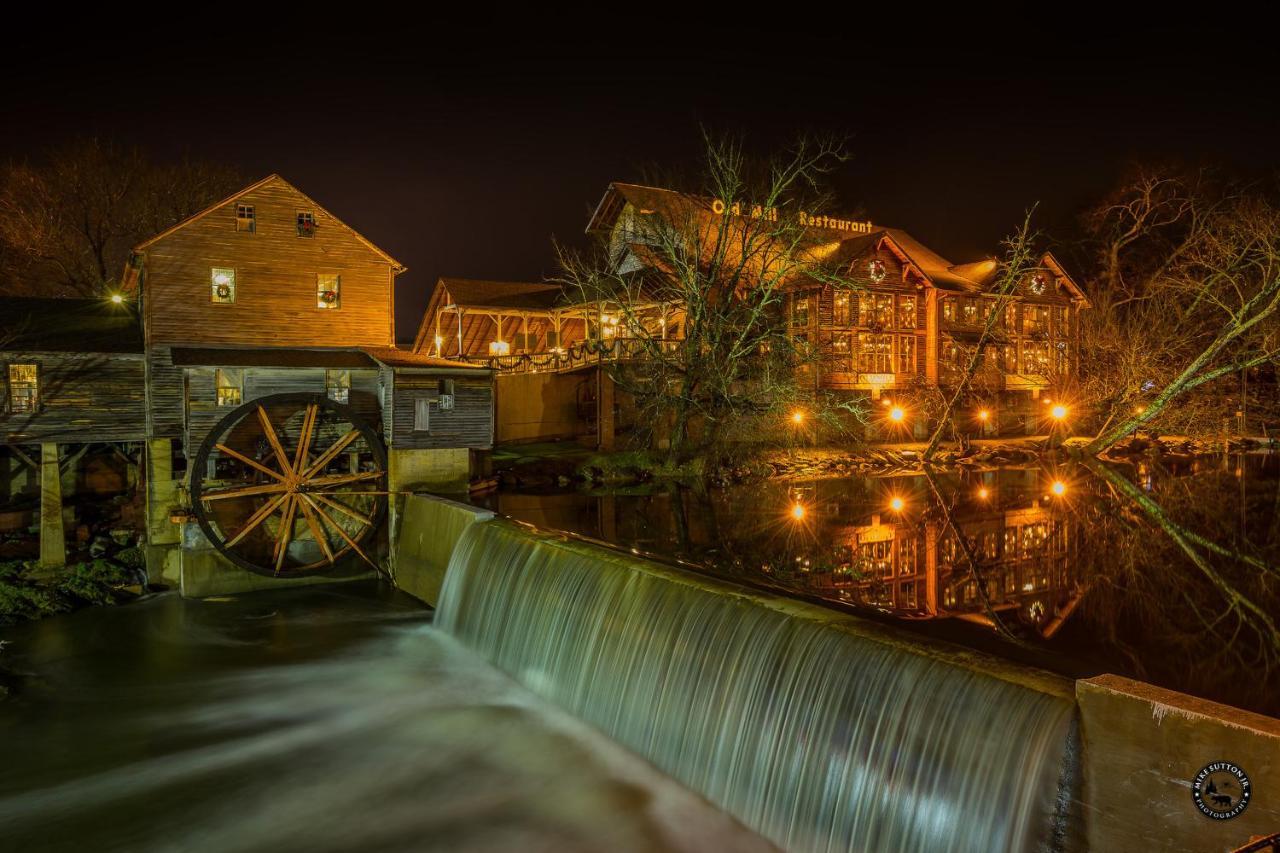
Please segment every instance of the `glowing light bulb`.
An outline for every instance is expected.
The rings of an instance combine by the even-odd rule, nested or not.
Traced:
[[[805,516],[805,509],[803,505],[797,502],[792,505],[790,513],[793,519],[798,520],[802,520]]]
[[[985,499],[989,497],[989,490],[985,487],[981,487],[977,493],[979,498]]]
[[[1065,494],[1066,490],[1066,486],[1064,482],[1056,479],[1051,486],[1051,492],[1056,496],[1061,496]]]
[[[895,422],[901,422],[905,416],[905,412],[901,407],[895,406],[890,409],[889,416],[890,419]]]
[[[794,424],[798,425],[802,423],[804,419],[804,413],[798,410],[793,412],[791,416],[791,420]]]
[[[123,303],[124,299],[122,295],[117,293],[118,294],[112,294],[110,298],[111,302],[118,305]]]
[[[1068,412],[1067,408],[1061,404],[1057,404],[1052,406],[1050,413],[1053,418],[1057,420],[1061,420],[1065,418]]]
[[[891,499],[890,504],[891,509],[896,512],[899,512],[903,510],[905,506],[904,500],[900,497],[895,496]]]
[[[890,405],[891,401],[887,398],[881,398],[881,405],[886,407]]]
[[[984,422],[988,420],[990,416],[989,410],[983,409],[978,412],[978,419]]]

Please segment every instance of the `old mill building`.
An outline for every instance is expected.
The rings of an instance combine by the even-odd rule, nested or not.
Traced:
[[[996,299],[998,264],[992,257],[954,264],[903,230],[852,220],[800,213],[801,222],[841,260],[846,287],[801,280],[786,286],[785,309],[792,335],[815,346],[819,357],[808,370],[815,390],[880,399],[923,386],[947,388],[969,363]],[[603,363],[630,356],[616,306],[581,300],[555,284],[442,278],[436,283],[413,352],[491,365],[498,371],[496,436],[499,442],[574,437],[611,447],[615,432],[627,429],[628,407],[616,397]],[[985,339],[971,390],[988,416],[972,428],[979,434],[1032,434],[1045,429],[1044,393],[1065,384],[1074,369],[1079,337],[1078,312],[1089,304],[1080,288],[1054,256],[1047,253],[1022,277]],[[702,206],[706,216],[777,216],[773,211],[726,209],[725,204],[649,187],[614,182],[599,203],[586,230],[607,239],[621,268],[639,272],[655,264],[637,240],[636,217],[692,204]],[[681,305],[638,306],[659,318],[663,336],[680,339]],[[915,423],[917,435],[928,425]]]

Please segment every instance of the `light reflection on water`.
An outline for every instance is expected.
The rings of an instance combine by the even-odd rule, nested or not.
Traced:
[[[1280,639],[1236,618],[1204,576],[1151,518],[1100,477],[1081,466],[1064,464],[945,474],[759,482],[703,492],[665,487],[590,493],[500,493],[488,500],[500,512],[542,527],[571,531],[637,551],[682,560],[711,573],[784,590],[905,622],[951,639],[998,650],[1076,676],[1115,671],[1271,715],[1280,715],[1280,683],[1275,658]],[[1280,460],[1275,455],[1203,459],[1166,468],[1146,458],[1119,470],[1182,525],[1272,566],[1280,565]],[[1219,554],[1206,553],[1210,565],[1265,610],[1280,613],[1280,587],[1267,573]],[[1216,633],[1234,640],[1197,644],[1193,638]]]
[[[646,850],[769,849],[765,843],[582,724],[534,697],[427,622],[425,612],[402,597],[345,588],[341,591],[285,591],[225,602],[191,602],[169,595],[118,608],[90,610],[7,631],[6,664],[29,673],[16,697],[0,704],[0,848],[7,850],[181,850],[185,851],[382,850]]]

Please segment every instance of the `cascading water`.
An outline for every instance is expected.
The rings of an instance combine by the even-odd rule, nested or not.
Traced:
[[[471,525],[461,536],[446,575],[435,622],[541,694],[609,734],[790,851],[983,851],[1055,849],[1062,844],[1059,802],[1074,707],[1067,696],[985,673],[981,657],[911,646],[876,626],[860,628],[849,618],[802,604],[752,594],[584,543],[543,536],[502,520]]]

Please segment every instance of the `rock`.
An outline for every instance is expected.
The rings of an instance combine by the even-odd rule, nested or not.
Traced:
[[[118,545],[122,547],[126,547],[134,541],[135,531],[128,529],[112,529],[110,532],[111,539]]]
[[[113,542],[109,537],[102,535],[97,535],[90,544],[88,549],[91,557],[96,558],[101,558],[113,549]]]

